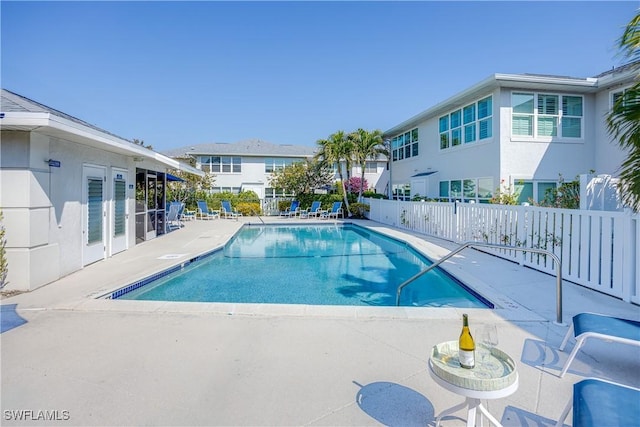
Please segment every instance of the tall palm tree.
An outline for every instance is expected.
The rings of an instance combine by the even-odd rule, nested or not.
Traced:
[[[381,130],[367,131],[361,128],[358,129],[358,130],[348,135],[353,142],[353,148],[354,160],[361,166],[361,183],[357,200],[362,201],[363,187],[365,176],[365,170],[368,160],[375,160],[379,154],[383,153],[384,149],[384,143]]]
[[[349,212],[349,206],[345,183],[344,175],[342,169],[342,162],[344,161],[348,165],[352,155],[352,144],[347,137],[344,131],[340,130],[330,135],[328,139],[323,139],[316,141],[320,148],[316,155],[317,159],[329,165],[336,164],[339,177],[341,182],[342,190],[346,211]]]
[[[635,84],[624,93],[615,103],[607,118],[607,125],[610,134],[617,139],[620,147],[628,152],[628,156],[621,166],[621,187],[622,201],[637,211],[640,210],[640,81],[637,80]],[[636,60],[640,58],[640,12],[628,24],[620,40],[620,47],[624,55],[629,59]]]

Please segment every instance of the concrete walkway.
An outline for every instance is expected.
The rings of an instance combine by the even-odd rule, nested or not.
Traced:
[[[431,347],[440,342],[458,339],[462,309],[374,307],[336,307],[153,302],[95,299],[107,292],[223,244],[246,222],[259,223],[256,217],[238,220],[188,221],[183,228],[95,264],[40,289],[2,300],[1,369],[1,395],[2,425],[212,425],[267,426],[310,425],[335,426],[386,425],[434,425],[434,416],[444,409],[461,402],[463,398],[441,388],[429,377],[427,363]],[[640,320],[637,306],[564,282],[563,326],[556,324],[555,278],[474,250],[466,250],[445,264],[448,270],[497,304],[497,309],[467,309],[473,330],[488,322],[498,324],[500,348],[517,360],[520,388],[510,397],[485,402],[490,412],[506,426],[552,426],[570,397],[573,383],[589,375],[640,387],[640,350],[629,346],[597,342],[588,343],[563,379],[557,376],[568,354],[556,351],[572,315],[586,310]],[[365,220],[361,224],[407,240],[434,259],[442,256],[457,245],[450,242],[409,234]],[[444,419],[443,426],[465,425],[464,410]],[[269,217],[268,222],[283,223],[296,221]]]

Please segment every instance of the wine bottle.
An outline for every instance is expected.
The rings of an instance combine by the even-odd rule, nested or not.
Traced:
[[[475,366],[475,343],[469,329],[468,318],[468,314],[463,314],[463,325],[459,340],[459,361],[462,368],[470,369]]]

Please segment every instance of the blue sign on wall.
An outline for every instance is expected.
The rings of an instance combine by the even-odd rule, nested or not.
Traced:
[[[56,160],[51,160],[51,158],[48,162],[48,165],[51,167],[59,167],[61,166],[61,162]]]

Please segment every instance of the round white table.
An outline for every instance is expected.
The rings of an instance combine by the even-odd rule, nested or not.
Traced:
[[[518,375],[513,361],[509,356],[497,349],[493,350],[484,367],[480,360],[476,359],[476,367],[472,369],[465,369],[459,366],[457,341],[451,341],[434,346],[429,362],[429,371],[431,376],[437,384],[452,392],[465,397],[465,401],[441,412],[436,418],[436,427],[439,427],[442,417],[453,413],[467,407],[467,427],[475,427],[477,415],[480,415],[480,425],[482,425],[482,414],[495,426],[502,427],[500,423],[481,403],[481,399],[496,399],[505,397],[514,393],[518,387]]]

